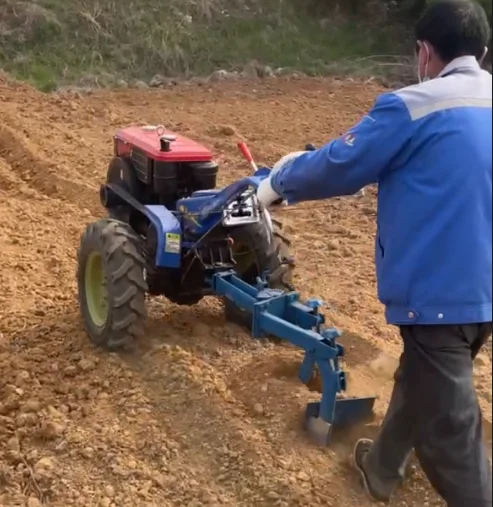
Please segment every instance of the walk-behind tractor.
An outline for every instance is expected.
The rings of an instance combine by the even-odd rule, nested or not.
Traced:
[[[114,157],[109,167],[106,183],[101,187],[100,197],[109,217],[90,224],[83,235],[78,258],[78,281],[80,306],[86,331],[95,344],[112,350],[126,348],[143,335],[146,316],[146,297],[162,296],[179,305],[194,305],[207,296],[215,296],[223,301],[227,318],[247,327],[255,338],[274,337],[289,342],[307,351],[300,372],[300,379],[308,385],[317,374],[322,384],[322,402],[308,405],[306,415],[307,428],[326,444],[330,441],[332,428],[353,424],[372,416],[375,398],[348,399],[342,395],[346,388],[346,376],[339,363],[345,351],[337,341],[342,333],[332,328],[324,328],[325,319],[319,311],[322,302],[313,300],[302,303],[292,284],[293,260],[289,252],[289,243],[282,232],[282,228],[258,202],[256,192],[259,183],[271,173],[269,168],[257,168],[245,144],[239,145],[254,171],[253,175],[240,180],[221,190],[215,189],[218,167],[209,151],[195,142],[160,127],[131,127],[118,132],[114,139]]]

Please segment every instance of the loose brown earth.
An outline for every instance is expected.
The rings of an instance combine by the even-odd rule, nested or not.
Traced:
[[[112,136],[117,128],[133,123],[162,123],[213,148],[221,165],[221,184],[233,181],[249,171],[236,149],[234,132],[247,138],[259,161],[270,163],[308,141],[321,143],[344,132],[370,106],[379,89],[374,85],[321,80],[179,88],[171,91],[131,91],[46,95],[0,78],[0,507],[49,505],[54,507],[281,506],[369,506],[347,464],[352,439],[374,433],[374,427],[362,428],[338,439],[330,449],[318,449],[308,440],[300,424],[305,403],[317,397],[295,379],[301,355],[289,347],[255,342],[239,329],[224,322],[219,304],[209,299],[191,310],[175,307],[162,300],[150,301],[151,317],[145,342],[133,356],[108,355],[92,348],[80,326],[75,279],[76,255],[80,236],[87,223],[104,215],[98,201],[98,186],[103,180],[112,151]],[[319,296],[326,300],[328,321],[346,330],[352,394],[379,394],[378,415],[384,412],[400,347],[397,331],[386,326],[374,292],[373,239],[375,224],[375,196],[372,190],[363,199],[351,198],[279,212],[292,237],[298,262],[296,282],[305,297]],[[412,478],[394,502],[395,506],[441,506],[416,467]],[[482,353],[477,366],[477,384],[485,412],[491,415],[491,354]]]

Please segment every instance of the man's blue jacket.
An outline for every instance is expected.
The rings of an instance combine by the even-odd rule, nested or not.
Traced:
[[[398,325],[470,324],[492,322],[492,75],[481,69],[474,57],[462,57],[452,62],[437,79],[380,96],[371,112],[343,137],[314,152],[308,152],[285,166],[272,177],[272,188],[290,203],[354,194],[368,184],[379,183],[378,228],[376,247],[376,260],[380,300],[385,305],[388,323]]]

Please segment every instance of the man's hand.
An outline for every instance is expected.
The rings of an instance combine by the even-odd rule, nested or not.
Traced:
[[[306,151],[298,151],[289,154],[280,159],[273,167],[272,172],[272,176],[281,170],[288,164],[298,158],[302,155],[306,153]]]
[[[297,152],[294,152],[285,156],[274,165],[270,176],[263,181],[258,187],[257,194],[259,201],[264,207],[281,204],[284,200],[282,196],[275,192],[272,186],[271,178],[285,167],[285,166],[305,153],[305,151],[301,151]]]

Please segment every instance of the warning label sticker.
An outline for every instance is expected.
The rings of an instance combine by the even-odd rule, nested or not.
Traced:
[[[181,250],[181,238],[180,234],[172,233],[167,233],[166,236],[165,252],[168,253],[179,254]]]

